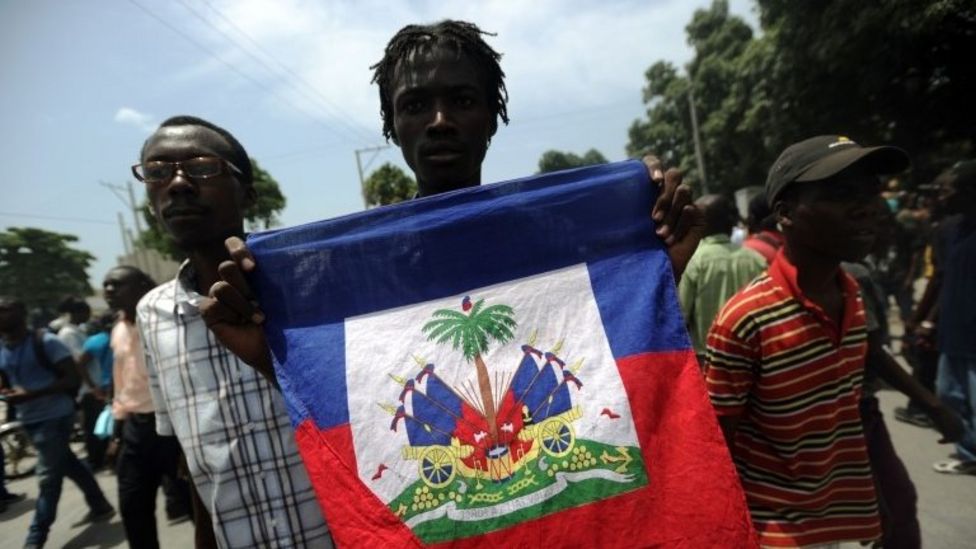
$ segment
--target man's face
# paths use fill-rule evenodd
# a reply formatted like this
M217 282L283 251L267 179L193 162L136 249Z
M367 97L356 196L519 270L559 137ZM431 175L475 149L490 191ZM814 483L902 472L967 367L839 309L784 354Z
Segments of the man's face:
M26 326L26 309L21 305L6 298L0 297L0 332L6 333L15 331Z
M254 200L253 187L243 185L228 169L219 175L198 181L188 177L181 171L176 172L171 180L157 185L147 185L147 193L154 214L168 234L172 236L180 248L187 251L222 243L227 237L242 235L244 209ZM219 157L227 160L231 157L230 146L221 135L205 127L188 125L161 128L151 136L144 150L142 162L154 160L181 161L203 156Z
M976 210L976 192L971 187L967 188L960 184L958 176L952 176L945 179L941 184L939 190L939 202L941 207L941 211L948 215L952 215L966 212Z
M473 62L465 55L458 56L452 51L436 45L432 50L412 53L408 59L397 66L392 87L395 135L405 160L416 175L421 196L425 196L480 184L481 166L490 139L496 128L495 116L489 107L484 82Z
M103 289L104 297L110 308L115 311L132 311L145 293L149 290L140 283L140 277L134 272L128 269L112 269L106 276L103 282Z
M90 308L84 307L77 307L70 312L71 323L75 324L81 324L87 322L91 316L91 312Z
M855 168L835 176L832 181L822 182L800 183L792 197L778 204L777 215L786 237L794 247L798 246L809 250L824 258L839 261L859 261L870 252L878 236L879 202L880 186L877 177Z

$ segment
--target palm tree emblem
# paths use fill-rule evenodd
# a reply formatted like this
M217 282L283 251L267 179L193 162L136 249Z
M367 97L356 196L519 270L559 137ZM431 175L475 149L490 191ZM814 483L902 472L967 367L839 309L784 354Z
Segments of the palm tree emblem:
M517 325L512 308L506 305L497 305L485 306L483 298L472 304L469 296L465 296L462 302L461 311L450 309L439 309L433 313L433 319L423 326L422 330L427 336L427 340L442 343L450 342L453 349L461 351L466 360L475 364L480 395L490 434L493 441L498 440L495 405L488 370L482 358L492 340L504 344L512 339Z

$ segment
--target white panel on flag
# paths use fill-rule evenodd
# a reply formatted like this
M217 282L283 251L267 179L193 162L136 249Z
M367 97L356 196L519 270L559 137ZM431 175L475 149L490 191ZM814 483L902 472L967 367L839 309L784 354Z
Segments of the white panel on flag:
M635 476L632 467L643 469L636 433L625 390L607 339L585 265L575 266L483 288L473 288L468 293L348 319L345 323L346 369L351 429L360 478L385 503L404 501L394 508L410 525L447 516L454 520L479 520L542 502L572 483L599 479L626 491L646 482L643 472ZM485 487L509 483L505 497L485 494L482 499L498 504L465 509L465 503ZM482 324L481 341L475 330L465 357L464 329L473 315L497 315ZM486 401L492 403L495 430L489 421ZM479 376L479 361L488 377ZM597 488L591 499L602 499Z

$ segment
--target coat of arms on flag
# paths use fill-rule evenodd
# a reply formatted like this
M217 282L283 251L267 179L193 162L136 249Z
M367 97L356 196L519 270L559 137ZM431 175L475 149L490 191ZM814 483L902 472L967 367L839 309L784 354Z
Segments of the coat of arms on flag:
M576 266L483 289L463 297L427 302L386 313L347 321L347 349L359 347L372 349L348 362L347 379L351 402L378 400L377 405L354 406L350 411L354 443L359 459L359 476L424 541L441 541L462 532L476 534L638 488L648 482L627 398L602 327L585 267ZM391 365L385 395L378 393L369 366L376 361ZM553 327L549 315L561 307L572 311L572 324ZM372 341L410 341L407 355L402 348L375 348Z
M341 544L394 546L461 545L529 546L754 545L742 494L710 408L678 310L667 255L654 236L649 217L652 190L642 163L628 162L471 189L293 229L255 235L249 244L260 265L255 284L265 310L276 368L306 464L336 541Z

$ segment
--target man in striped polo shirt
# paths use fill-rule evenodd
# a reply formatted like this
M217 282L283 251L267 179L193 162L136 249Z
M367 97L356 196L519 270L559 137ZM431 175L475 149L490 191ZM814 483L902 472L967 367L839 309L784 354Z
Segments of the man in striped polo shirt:
M910 164L905 152L893 147L865 148L842 136L818 136L787 147L770 169L765 194L785 237L785 244L772 261L766 273L731 298L715 320L707 339L706 376L710 396L737 466L762 546L803 547L875 540L882 535L876 496L858 409L867 343L865 316L856 281L840 269L841 261L857 261L867 254L876 239L876 210L871 203L880 193L879 175L901 172Z

